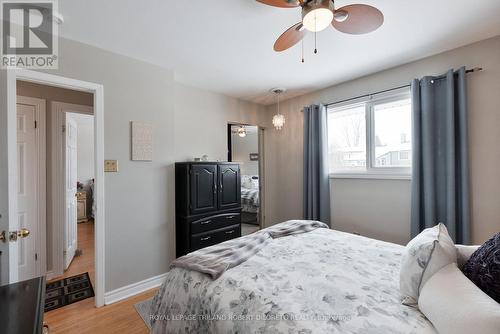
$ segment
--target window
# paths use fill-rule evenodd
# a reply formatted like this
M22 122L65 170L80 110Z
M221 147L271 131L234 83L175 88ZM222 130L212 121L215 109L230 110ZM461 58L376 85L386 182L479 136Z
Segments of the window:
M411 101L408 90L393 92L384 96L349 104L331 106L328 110L328 122L329 166L331 175L365 175L369 176L378 175L409 175L411 170L411 126Z
M329 149L329 154L330 172L337 170L342 170L361 171L366 170L366 133L365 108L362 104L358 106L354 106L333 112L329 112L328 125Z

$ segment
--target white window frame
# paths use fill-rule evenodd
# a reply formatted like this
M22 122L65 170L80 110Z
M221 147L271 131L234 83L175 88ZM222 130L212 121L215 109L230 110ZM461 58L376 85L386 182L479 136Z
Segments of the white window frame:
M398 159L404 161L410 160L409 153L410 152L403 151L405 152L400 152L402 151L398 152ZM407 156L403 158L402 159L402 155L400 154L404 153L406 154L407 152Z
M327 112L337 112L363 105L365 106L366 132L366 171L340 170L330 173L330 178L361 179L392 179L411 180L411 167L376 167L375 146L375 131L374 108L377 105L411 98L410 90L408 87L395 90L375 95L329 106Z

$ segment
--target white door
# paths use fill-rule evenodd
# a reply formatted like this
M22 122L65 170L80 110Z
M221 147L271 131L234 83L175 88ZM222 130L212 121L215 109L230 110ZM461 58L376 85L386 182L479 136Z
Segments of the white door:
M26 229L31 233L27 238L17 238L18 268L18 279L21 281L33 278L40 274L38 266L38 261L37 238L33 236L39 236L38 226L39 220L38 213L37 192L38 176L37 171L38 167L37 156L37 140L35 124L36 110L35 106L22 104L17 103L17 171L18 205L18 230Z
M77 190L77 123L70 115L66 113L65 118L65 139L64 143L65 153L65 196L66 200L65 213L65 224L64 257L65 269L67 269L74 257L77 246L77 200L76 196Z

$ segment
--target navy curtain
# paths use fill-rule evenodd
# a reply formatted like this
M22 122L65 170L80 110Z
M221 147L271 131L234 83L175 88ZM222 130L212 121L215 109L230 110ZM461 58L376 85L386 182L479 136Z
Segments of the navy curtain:
M327 113L325 105L313 105L304 108L304 197L304 218L311 220L318 220L330 225L330 193L329 182L328 159L327 120Z
M467 111L466 86L466 71L464 67L457 71L450 70L445 75L438 77L426 77L412 82L413 124L413 151L411 230L412 236L416 235L425 228L433 226L441 222L446 225L452 238L458 243L470 244L470 219Z

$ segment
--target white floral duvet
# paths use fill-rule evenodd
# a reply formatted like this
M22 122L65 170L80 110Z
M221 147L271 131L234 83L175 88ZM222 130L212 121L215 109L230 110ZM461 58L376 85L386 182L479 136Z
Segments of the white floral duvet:
M393 244L326 229L317 229L312 232L276 239L247 261L227 271L215 281L203 274L179 268L173 268L152 303L152 333L158 333L326 333L379 334L396 333L435 333L433 326L417 309L402 305L399 290L399 268L404 247Z

